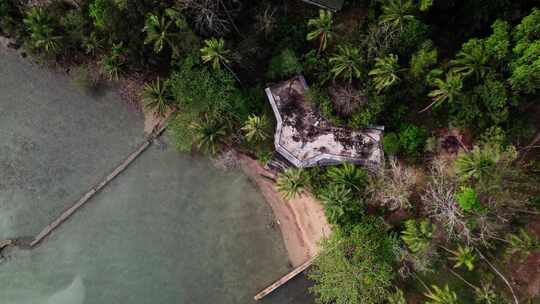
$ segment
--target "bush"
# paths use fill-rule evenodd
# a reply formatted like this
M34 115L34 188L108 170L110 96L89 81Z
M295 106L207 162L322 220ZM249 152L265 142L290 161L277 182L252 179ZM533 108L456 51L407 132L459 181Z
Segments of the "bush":
M428 132L423 128L418 127L414 125L407 125L400 131L399 135L399 139L400 147L402 152L409 156L415 157L419 155L423 151L426 141L428 137Z
M301 64L299 60L294 51L290 49L285 49L278 55L273 57L268 68L267 77L271 79L284 79L288 78L293 75L301 73L303 69Z
M391 132L384 135L382 142L384 151L386 154L390 156L395 155L400 151L400 143L398 135L395 133Z
M399 44L398 49L401 56L408 57L411 52L419 45L428 38L430 34L430 30L428 25L419 20L415 18L405 23L405 25L399 37Z
M456 199L460 207L465 211L479 211L483 208L482 207L476 193L474 189L469 187L461 187L460 191L456 195Z
M352 115L352 116L349 120L349 127L356 129L360 129L368 127L376 123L377 119L379 115L382 111L385 105L385 100L384 96L374 95L369 96L367 104L358 111Z
M178 151L183 152L190 152L195 141L195 134L191 127L191 123L198 118L194 113L187 111L179 111L174 114L174 116L168 124L168 130L173 140L175 146Z
M176 100L179 104L182 111L191 111L198 114L207 113L211 112L213 116L230 116L235 114L230 111L237 96L238 92L234 84L234 79L226 72L222 70L216 70L210 71L207 67L198 65L198 59L189 57L182 62L175 72L173 72L170 78L170 84L171 92Z
M115 7L113 2L109 0L93 0L89 6L89 15L93 20L95 26L100 29L104 29L108 26L111 21Z
M429 71L431 67L437 63L437 57L438 53L436 48L433 47L433 43L429 40L424 42L421 47L417 52L413 54L410 60L410 71L413 76L421 80Z
M394 253L397 246L397 239L392 235L386 233L382 221L372 217L366 217L348 233L338 228L331 237L322 243L322 250L319 256L315 261L309 277L315 283L311 290L317 296L317 303L331 303L340 304L383 303L390 293L390 289L395 273L392 268L395 257Z

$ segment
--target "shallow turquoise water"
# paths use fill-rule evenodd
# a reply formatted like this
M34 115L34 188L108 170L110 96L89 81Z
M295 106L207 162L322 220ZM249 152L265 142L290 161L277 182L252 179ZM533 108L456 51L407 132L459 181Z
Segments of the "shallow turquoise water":
M173 149L165 136L161 144L154 145L132 165L34 251L16 250L10 253L7 262L0 264L0 304L103 304L130 303L134 304L185 303L253 303L252 297L258 291L289 270L286 254L279 232L270 225L274 219L270 209L257 190L240 171L223 172L214 169L207 160L180 154ZM65 76L53 74L0 48L0 238L34 235L64 208L72 203L105 175L142 141L142 119L140 115L123 107L114 94L106 91L102 96L88 96L74 89ZM263 303L311 303L312 299L306 294L307 281L300 277L266 299Z
M219 172L206 161L179 154L171 148L151 147L137 162L33 252L18 251L0 269L0 284L2 303L53 303L57 304L100 303L249 303L256 292L288 270L287 260L279 232L269 227L272 217L271 211L248 179L239 172ZM288 294L278 295L275 300L270 299L269 303L283 303Z

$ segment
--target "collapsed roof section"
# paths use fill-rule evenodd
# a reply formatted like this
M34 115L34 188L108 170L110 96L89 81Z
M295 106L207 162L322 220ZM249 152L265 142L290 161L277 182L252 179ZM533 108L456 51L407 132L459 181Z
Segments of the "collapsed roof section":
M384 127L374 127L358 131L354 131L348 128L335 126L319 114L317 110L304 99L308 86L303 76L297 76L291 79L266 88L265 92L271 105L277 121L274 144L277 152L289 161L293 165L299 168L318 166L334 165L346 162L358 164L371 169L377 168L382 162L383 154L380 142Z

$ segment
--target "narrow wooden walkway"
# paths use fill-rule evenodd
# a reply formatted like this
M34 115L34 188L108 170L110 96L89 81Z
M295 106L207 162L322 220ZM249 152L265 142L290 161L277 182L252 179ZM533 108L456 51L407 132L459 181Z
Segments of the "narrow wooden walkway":
M159 128L154 130L154 131L147 139L144 143L143 143L133 152L118 166L100 182L100 183L93 187L80 198L77 202L67 209L65 210L55 219L48 225L31 241L30 246L32 248L36 246L55 230L59 227L77 211L83 206L97 193L107 185L115 178L119 175L136 159L151 145L154 140L161 135L166 128L166 124L164 124Z
M289 281L308 268L312 265L317 256L314 256L307 261L290 272L278 280L273 283L269 286L257 294L254 298L256 300L260 300Z

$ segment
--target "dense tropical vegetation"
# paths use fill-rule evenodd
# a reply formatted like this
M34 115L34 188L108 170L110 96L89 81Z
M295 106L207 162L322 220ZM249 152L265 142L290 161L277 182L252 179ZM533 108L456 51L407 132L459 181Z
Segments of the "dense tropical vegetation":
M386 162L380 169L369 171L351 164L306 170L290 169L278 176L277 187L289 199L309 191L320 199L335 233L325 242L309 276L314 282L313 292L319 303L533 303L540 298L540 113L540 10L538 1L486 0L468 1L446 0L348 0L339 12L329 12L297 0L279 1L232 0L106 0L40 1L0 0L0 32L35 58L70 69L77 84L89 91L97 89L102 81L114 82L124 91L139 83L137 93L121 95L146 107L157 116L171 115L168 130L179 150L217 154L231 146L267 162L272 151L272 115L264 97L263 86L302 72L311 86L306 98L330 122L355 129L373 125L385 125L384 147Z

